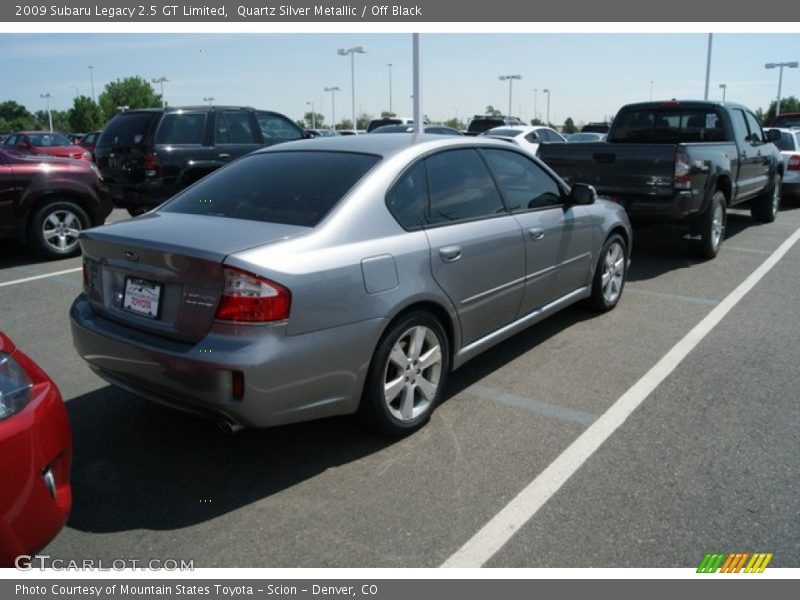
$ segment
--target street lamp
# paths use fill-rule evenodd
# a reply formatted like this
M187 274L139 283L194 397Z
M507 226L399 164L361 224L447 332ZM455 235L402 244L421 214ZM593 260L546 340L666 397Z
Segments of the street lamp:
M534 120L538 120L537 107L538 92L538 88L534 88Z
M170 81L166 77L162 75L161 77L151 79L153 83L160 83L160 89L162 101L162 108L166 108L166 103L164 95L164 83Z
M784 67L793 68L798 68L798 61L791 61L793 62L771 63L766 63L764 68L768 69L779 68L779 77L777 97L776 104L776 116L780 114L781 91L782 83L782 76Z
M311 121L312 125L312 129L316 129L315 110L314 104L313 101L308 101L310 102L306 102L306 105L310 105L311 107L311 113L312 117Z
M392 63L388 63L387 65L389 69L389 112L392 113L392 67Z
M723 83L722 82L719 86L723 91L722 101L725 102L726 96L726 91L727 85Z
M510 117L512 110L512 88L513 80L521 80L522 76L518 74L514 75L503 75L499 76L499 80L503 81L508 80L509 84L509 98L508 111L507 116Z
M91 91L92 97L92 101L95 102L95 93L93 77L93 66L88 66L88 67L90 75Z
M48 93L40 94L40 97L46 99L47 104L47 108L49 123L49 131L53 133L53 127L51 110L50 105L50 99L55 95L50 92L46 92Z
M341 48L336 52L340 55L345 56L350 55L351 59L351 86L352 118L352 122L353 132L356 133L357 128L356 123L355 100L354 66L354 57L356 53L362 54L367 52L360 46L345 49Z
M330 87L325 87L323 91L331 92L331 103L332 107L331 112L331 117L332 129L335 133L336 129L335 118L335 92L340 91L340 88L337 86Z
M543 93L547 94L547 110L546 114L547 116L546 125L549 126L550 124L550 90L548 89L542 89Z
M215 100L215 98L213 97L204 97L203 100L204 102L208 102L210 106Z

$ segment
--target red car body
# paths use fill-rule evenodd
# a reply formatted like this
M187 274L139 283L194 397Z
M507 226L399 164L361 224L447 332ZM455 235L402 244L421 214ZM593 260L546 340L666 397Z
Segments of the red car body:
M91 153L81 146L73 143L67 136L59 133L40 131L29 131L25 132L16 132L9 135L3 145L5 149L29 155L41 155L92 161Z
M24 403L18 410L0 419L0 567L13 567L17 557L21 555L33 555L47 545L66 523L72 504L72 497L69 479L72 455L72 434L63 400L54 382L29 358L17 349L8 337L0 333L0 396L16 386L10 373L23 373L29 388L20 404Z

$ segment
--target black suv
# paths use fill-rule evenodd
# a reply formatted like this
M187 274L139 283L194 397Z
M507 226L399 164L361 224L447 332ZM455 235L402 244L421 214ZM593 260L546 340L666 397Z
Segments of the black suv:
M490 129L501 126L522 126L526 124L517 117L494 116L482 115L475 115L470 122L465 135L472 136L476 136Z
M107 123L95 147L95 161L111 191L114 203L134 215L144 212L160 204L182 189L229 162L259 148L282 142L310 137L287 117L279 113L245 107L217 106L192 106L161 109L138 109L119 113Z

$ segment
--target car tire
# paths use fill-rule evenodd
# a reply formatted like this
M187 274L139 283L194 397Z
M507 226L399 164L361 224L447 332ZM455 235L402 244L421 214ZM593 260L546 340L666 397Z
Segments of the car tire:
M81 232L91 226L91 222L85 210L73 202L64 200L51 200L37 208L30 222L29 235L28 239L35 250L42 256L52 259L71 257L80 253L78 238Z
M693 239L690 243L690 253L697 258L708 260L715 258L720 250L725 234L727 216L725 195L722 191L718 190L713 194L708 207L696 220L691 228L691 232Z
M751 204L751 215L754 220L765 223L770 223L775 221L780 208L781 198L782 176L777 173L773 179L772 186L765 192L753 200Z
M366 426L381 433L396 436L408 435L422 427L429 419L436 405L441 401L450 367L449 342L443 326L432 314L422 311L414 311L400 316L389 327L378 344L369 368L359 409L359 417Z
M612 234L605 242L600 253L593 280L590 302L595 309L604 312L612 310L618 303L622 295L627 275L627 245L620 234Z

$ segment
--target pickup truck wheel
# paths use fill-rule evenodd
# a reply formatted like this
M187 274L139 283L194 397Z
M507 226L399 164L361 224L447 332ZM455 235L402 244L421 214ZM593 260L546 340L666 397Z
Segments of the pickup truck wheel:
M717 256L725 233L726 215L726 203L724 193L717 190L712 197L710 205L704 213L700 215L692 229L693 238L699 236L700 239L692 240L690 249L696 257L706 259L712 259Z
M82 230L89 228L91 224L89 217L81 207L70 201L55 200L45 204L38 209L30 222L29 241L38 253L47 258L65 258L79 253L80 249L78 238Z
M359 417L369 427L382 433L399 436L411 433L424 425L442 397L450 364L448 339L440 322L427 312L417 311L402 316L391 324L376 348L367 376L359 410Z
M613 234L606 241L601 251L593 280L592 293L590 300L593 307L598 310L604 312L612 310L618 303L621 297L626 279L627 271L627 250L625 242L619 234Z
M752 201L751 208L751 215L755 220L766 223L773 222L776 218L780 207L781 195L782 177L776 173L773 183L770 189Z

